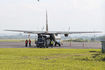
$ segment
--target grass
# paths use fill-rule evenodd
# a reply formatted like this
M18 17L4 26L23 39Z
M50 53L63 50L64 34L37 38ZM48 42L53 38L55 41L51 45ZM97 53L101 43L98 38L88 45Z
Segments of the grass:
M105 54L103 54L101 53L101 49L47 49L31 48L20 48L22 49L15 48L9 49L11 48L0 48L0 70L105 70Z

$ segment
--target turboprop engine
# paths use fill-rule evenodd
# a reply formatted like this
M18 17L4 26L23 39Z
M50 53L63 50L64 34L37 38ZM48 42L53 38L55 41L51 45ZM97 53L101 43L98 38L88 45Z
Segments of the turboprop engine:
M68 37L69 34L64 34L65 37ZM68 31L69 33L70 28L69 26Z
M65 37L68 37L68 34L64 34Z
M54 34L57 36L58 36L58 34Z

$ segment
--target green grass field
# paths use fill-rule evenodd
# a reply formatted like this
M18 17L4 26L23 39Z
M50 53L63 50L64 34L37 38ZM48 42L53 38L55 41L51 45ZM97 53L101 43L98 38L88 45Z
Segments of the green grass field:
M20 48L22 49L14 48L10 49L12 48L0 48L0 70L105 70L105 54L103 54L101 53L101 49L52 49L51 47L51 49L29 48Z

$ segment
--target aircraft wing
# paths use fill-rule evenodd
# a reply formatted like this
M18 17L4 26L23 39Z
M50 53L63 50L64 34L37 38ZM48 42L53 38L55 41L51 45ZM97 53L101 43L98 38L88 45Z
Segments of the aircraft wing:
M43 31L33 31L21 30L4 30L7 31L20 32L26 33L37 34L75 34L88 33L103 33L100 31L83 31L79 32L73 31L74 32L64 31L47 31L49 32Z
M55 34L75 34L88 33L103 33L100 31L80 31L76 32L76 31L71 32L63 31L58 31L54 32L54 31L50 33Z
M35 34L39 34L47 32L45 31L33 31L21 30L5 30L3 31L8 31L19 32L28 33Z

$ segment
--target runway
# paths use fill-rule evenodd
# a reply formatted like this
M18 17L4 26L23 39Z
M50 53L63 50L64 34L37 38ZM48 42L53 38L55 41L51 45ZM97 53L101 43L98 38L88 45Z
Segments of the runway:
M63 46L62 44L61 47L57 46L52 48L64 48L71 49L69 48L78 49L101 49L102 47L101 43L86 43L88 42L84 43L84 47L83 44L83 42L71 42L71 46L70 47L70 42L63 42ZM27 46L29 47L25 47L25 42L0 42L0 48L37 48L34 42L33 41L31 47ZM50 46L49 48L51 48Z

